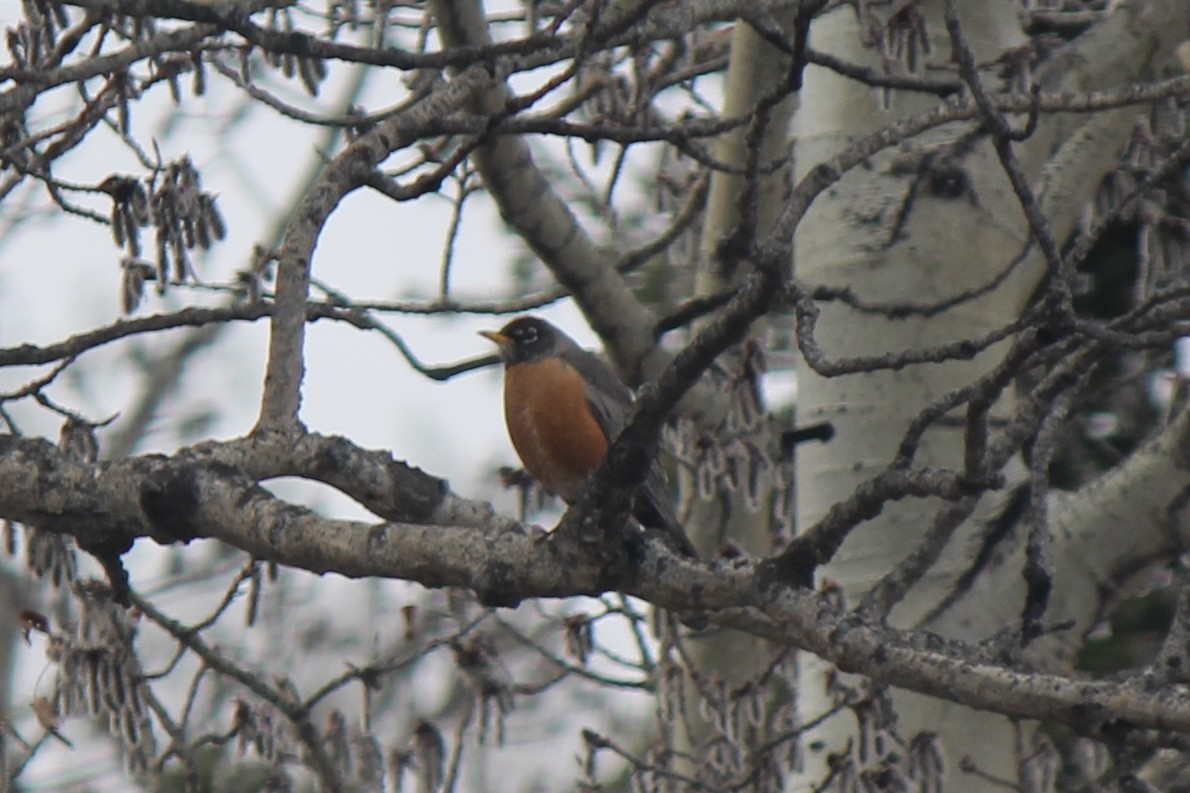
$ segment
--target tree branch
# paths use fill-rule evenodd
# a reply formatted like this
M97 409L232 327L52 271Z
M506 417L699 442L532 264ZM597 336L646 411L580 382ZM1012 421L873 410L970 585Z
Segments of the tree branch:
M528 597L562 597L603 592L602 560L562 551L558 536L526 531L483 532L470 527L391 522L375 524L327 519L274 497L233 466L216 462L219 444L208 444L204 454L213 462L196 462L184 453L172 457L148 456L113 463L85 464L67 458L49 441L0 437L1 516L91 540L108 535L149 536L163 542L183 542L200 536L220 539L261 558L318 573L399 578L434 587L461 585L508 604ZM1190 690L1178 684L1154 690L1113 681L1088 681L1006 668L983 656L979 649L923 632L888 629L843 612L829 596L772 581L756 563L740 559L709 565L681 560L657 542L646 544L622 590L667 609L721 611L719 622L814 652L849 671L869 675L878 681L1021 718L1057 720L1084 735L1128 735L1136 731L1190 731ZM258 440L237 441L241 453ZM579 563L559 564L560 554Z

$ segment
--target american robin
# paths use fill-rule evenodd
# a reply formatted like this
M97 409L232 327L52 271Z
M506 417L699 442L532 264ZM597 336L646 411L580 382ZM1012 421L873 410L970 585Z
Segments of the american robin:
M605 454L610 441L623 427L634 395L603 360L579 347L569 336L543 319L528 316L514 319L498 331L481 331L481 335L498 344L504 365L504 400L506 424L513 444L526 469L550 492L573 504ZM646 527L662 530L680 553L697 558L697 551L679 524L666 491L663 472L655 460L635 494L633 515Z

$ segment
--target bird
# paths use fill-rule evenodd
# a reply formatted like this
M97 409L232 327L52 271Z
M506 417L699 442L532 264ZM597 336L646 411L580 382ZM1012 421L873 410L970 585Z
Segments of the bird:
M510 439L526 470L545 488L571 505L579 498L587 481L602 460L610 443L623 428L635 396L605 361L584 349L557 327L536 316L519 316L497 331L480 331L480 335L497 344L504 369L503 395L505 419ZM661 531L675 551L695 559L699 554L677 520L659 463L654 460L634 496L633 515L644 527Z

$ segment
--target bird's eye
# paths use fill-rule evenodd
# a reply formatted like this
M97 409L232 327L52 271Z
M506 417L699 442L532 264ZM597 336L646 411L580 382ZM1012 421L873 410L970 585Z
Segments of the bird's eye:
M538 332L536 328L532 326L526 326L522 332L522 341L525 343L532 343L536 341L538 336Z

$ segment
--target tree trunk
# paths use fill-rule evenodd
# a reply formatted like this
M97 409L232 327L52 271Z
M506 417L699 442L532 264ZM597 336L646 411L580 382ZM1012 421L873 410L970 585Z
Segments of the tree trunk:
M986 134L964 138L975 145L954 146L973 126L953 125L872 159L869 169L853 171L817 202L798 229L794 244L798 278L806 284L848 288L866 302L930 304L993 281L1019 255L1024 259L995 289L936 316L890 319L831 303L822 303L817 338L830 359L926 347L978 336L1017 318L1045 273L1021 209ZM862 482L889 466L911 420L931 401L973 380L996 365L1007 348L1001 344L972 359L824 379L803 363L798 373L800 420L830 420L837 432L830 444L810 444L797 455L798 527L804 531ZM1095 120L1043 115L1035 135L1015 148L1060 244L1068 236L1142 110L1111 112ZM1187 11L1173 3L1128 3L1045 65L1037 76L1047 90L1087 83L1103 88L1132 81L1177 37L1162 27L1184 25ZM936 98L895 93L887 112L873 90L822 69L810 69L799 116L797 161L803 173L859 136L936 104ZM895 696L898 734L908 740L923 730L941 735L951 769L961 757L973 757L981 770L1004 780L1018 780L1020 737L1006 719L899 691ZM919 541L944 505L937 499L905 499L854 530L821 576L837 583L852 606ZM947 637L980 641L1019 621L1024 591L1020 565L1013 563L1020 545L977 586L979 595L963 599L929 626ZM956 576L970 564L979 512L961 527L926 576L891 613L891 623L915 626L952 589ZM985 63L1025 41L1015 4L1003 0L970 0L959 4L961 23L978 61ZM821 19L812 30L813 47L879 70L879 57L861 44L855 11L847 6ZM964 441L961 421L928 430L914 464L963 468ZM1079 575L1062 575L1065 597L1055 598L1046 619L1088 621L1095 600L1069 596L1091 584L1082 565ZM819 758L858 743L854 718L838 716L822 726ZM802 698L810 717L824 709L823 663L803 663ZM937 63L950 48L939 1L922 3ZM972 775L956 781L964 791L995 790L996 786ZM1073 513L1067 504L1050 514L1055 526ZM818 780L825 771L820 761L807 770Z

